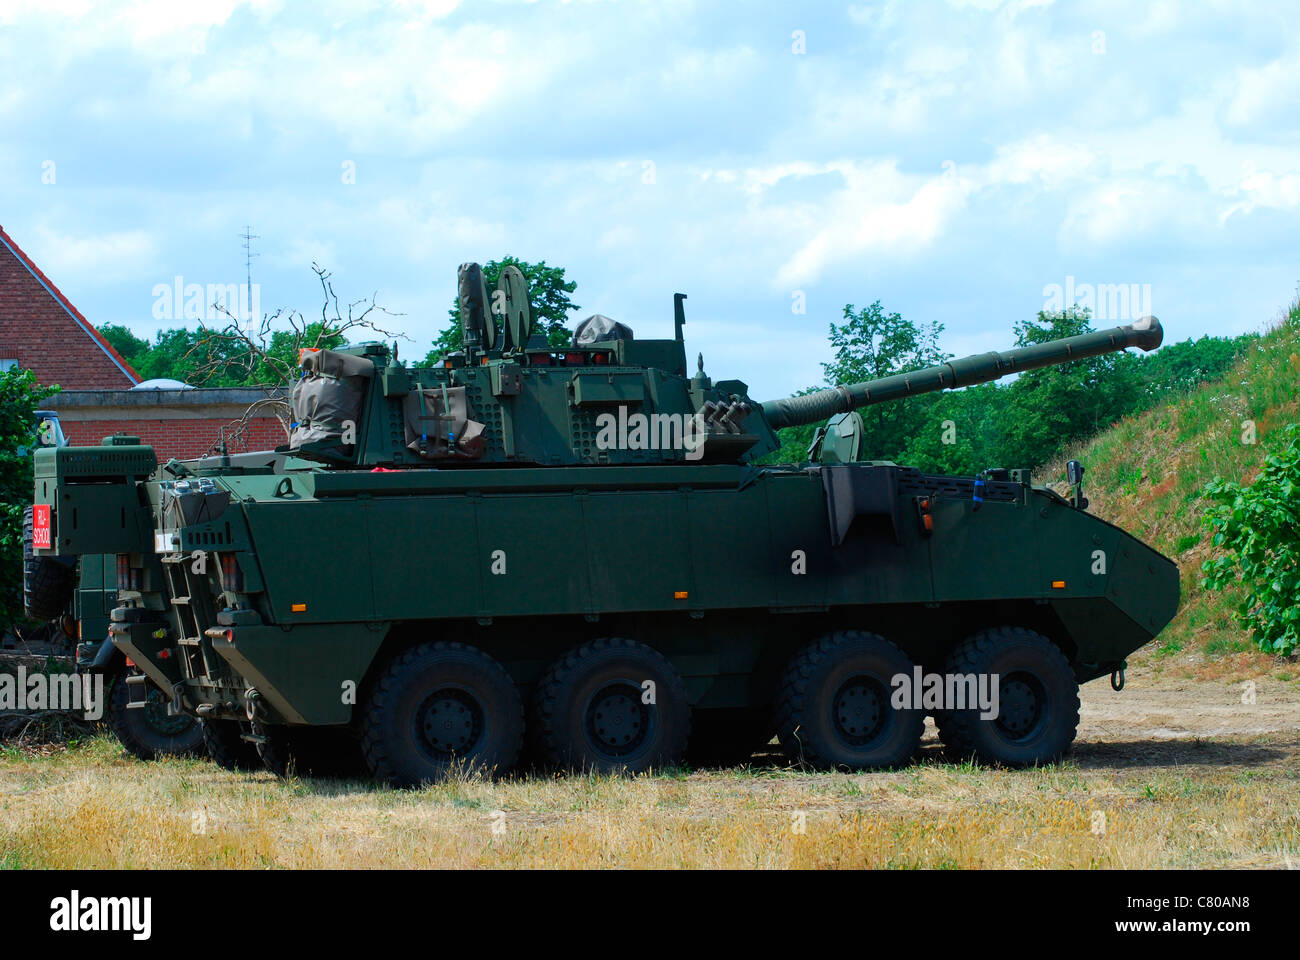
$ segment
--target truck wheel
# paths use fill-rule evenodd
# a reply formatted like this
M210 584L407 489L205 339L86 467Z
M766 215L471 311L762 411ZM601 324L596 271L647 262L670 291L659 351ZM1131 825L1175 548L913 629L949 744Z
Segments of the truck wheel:
M748 762L756 751L768 743L772 735L770 710L762 708L728 708L724 709L697 709L692 711L691 732L685 755L686 761L696 768L737 766Z
M416 646L397 657L377 680L366 702L362 725L362 749L371 772L380 780L396 787L413 787L443 778L456 764L499 776L509 771L517 761L523 738L523 708L516 686L504 668L484 652L461 643L439 642Z
M775 710L778 736L788 755L817 768L843 768L856 769L897 766L907 763L918 750L923 730L924 714L921 710L897 709L891 703L893 677L902 674L912 676L913 663L896 645L875 634L856 630L831 633L805 646L790 661L783 676Z
M588 642L557 659L539 682L535 694L535 722L541 750L547 762L557 767L596 772L642 772L676 765L682 758L690 732L690 709L681 677L668 660L647 645L620 637Z
M32 548L33 508L29 506L24 509L23 520L23 587L24 607L28 616L36 620L48 621L60 617L71 601L76 582L76 569L75 558L53 557L36 557Z
M297 727L257 724L254 730L267 739L255 745L263 767L282 778L294 775L317 777L354 778L363 775L365 767L358 739L347 728L333 727Z
M194 718L184 715L171 716L167 714L168 701L161 690L151 684L147 685L148 697L145 707L128 709L129 687L125 681L128 674L119 674L113 681L109 707L109 725L127 752L140 759L154 760L166 757L197 755L204 747L203 730Z
M1067 659L1049 639L1031 630L1017 627L1001 627L979 632L959 644L950 656L945 670L950 674L996 675L998 679L998 716L981 720L979 707L938 712L936 721L947 755L961 761L973 756L986 763L1020 766L1054 762L1064 755L1075 738L1079 717L1078 685Z
M222 719L216 720L200 719L198 722L203 734L203 740L210 759L220 767L227 770L249 771L258 769L261 765L255 745L242 739L245 725L238 721Z

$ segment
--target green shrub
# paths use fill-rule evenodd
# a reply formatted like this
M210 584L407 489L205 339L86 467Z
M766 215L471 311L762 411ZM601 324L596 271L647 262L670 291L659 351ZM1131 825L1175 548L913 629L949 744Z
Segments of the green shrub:
M41 401L55 391L37 383L32 372L13 369L0 372L0 635L22 618L22 524L24 508L31 503L33 493L32 450L34 444L35 410Z
M1217 477L1204 487L1204 494L1213 505L1203 519L1213 532L1213 544L1224 552L1202 564L1205 588L1222 589L1241 581L1248 591L1237 612L1237 619L1250 630L1261 651L1283 655L1295 654L1300 646L1300 424L1286 427L1284 450L1266 458L1263 470L1252 484L1244 485Z

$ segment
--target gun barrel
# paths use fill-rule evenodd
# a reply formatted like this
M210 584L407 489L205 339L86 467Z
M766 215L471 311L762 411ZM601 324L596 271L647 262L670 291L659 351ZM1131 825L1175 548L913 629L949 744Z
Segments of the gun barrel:
M821 422L836 414L910 396L990 382L1014 373L1056 365L1135 347L1148 351L1156 349L1163 341L1163 330L1156 317L1148 316L1134 323L1002 352L991 352L953 360L929 367L874 380L824 389L808 394L762 403L763 413L771 429Z

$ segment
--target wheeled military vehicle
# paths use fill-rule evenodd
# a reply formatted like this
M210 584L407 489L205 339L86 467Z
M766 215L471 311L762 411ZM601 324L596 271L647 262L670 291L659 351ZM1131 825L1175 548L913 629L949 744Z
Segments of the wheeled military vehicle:
M59 638L75 650L74 664L77 672L103 674L109 701L105 708L109 725L128 752L142 759L189 754L202 749L202 732L194 718L169 710L169 699L107 639L111 610L116 604L117 579L115 555L37 555L33 548L34 507L24 510L23 577L24 611L29 618L47 623L49 636ZM56 410L36 410L35 438L37 449L68 446Z
M115 553L119 583L111 639L187 714L201 718L213 757L231 766L247 762L254 747L270 768L314 768L358 745L372 774L395 785L427 782L460 763L505 773L527 752L543 763L600 771L743 759L775 732L791 757L817 767L864 768L902 764L917 750L925 714L933 714L950 752L1013 765L1052 761L1070 746L1078 721L1077 684L1122 673L1126 656L1156 636L1175 614L1180 586L1174 563L1087 511L1076 464L1069 498L1031 483L1030 470L1012 464L971 477L935 476L895 463L863 460L860 408L1131 347L1155 349L1163 335L1156 319L767 403L751 400L746 384L687 369L683 294L675 298L673 339L636 339L629 328L598 316L580 325L571 348L556 350L532 332L524 277L508 267L492 296L472 263L458 273L465 348L430 366L406 367L382 344L304 352L293 396L294 426L280 463L231 456L158 465L149 446L127 444L40 451L34 500L52 552ZM769 466L756 461L778 448L778 427L828 420L804 464Z

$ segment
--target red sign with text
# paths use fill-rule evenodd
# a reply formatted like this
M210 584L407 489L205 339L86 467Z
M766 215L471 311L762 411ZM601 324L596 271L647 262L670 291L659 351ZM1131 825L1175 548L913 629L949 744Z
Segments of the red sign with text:
M47 504L38 504L33 507L33 549L52 549L51 519L51 507Z

